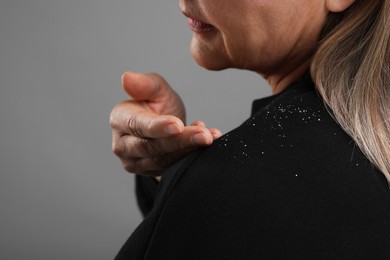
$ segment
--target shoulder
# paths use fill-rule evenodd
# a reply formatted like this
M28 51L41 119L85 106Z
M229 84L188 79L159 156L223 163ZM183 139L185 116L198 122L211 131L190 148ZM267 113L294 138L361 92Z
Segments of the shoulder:
M390 207L389 192L385 190L375 170L355 146L352 140L335 122L314 90L305 89L293 91L286 92L262 102L253 115L240 126L216 141L212 146L202 150L170 170L162 184L167 187L159 191L161 199L152 214L155 218L153 233L148 244L148 254L155 256L162 252L170 256L187 255L203 257L210 256L217 258L249 258L257 256L287 258L302 257L302 251L309 258L327 257L340 258L347 251L358 257L373 255L381 250L386 254L382 249L390 247L387 237L390 230Z
M175 173L181 177L175 184L172 195L180 201L193 202L203 208L205 200L214 201L220 207L223 199L228 197L235 203L263 204L262 198L267 198L275 203L289 203L292 210L296 210L297 203L309 207L318 205L318 201L331 201L337 205L353 204L358 207L367 202L369 207L371 202L380 200L390 206L390 195L386 181L359 150L351 137L347 135L334 119L312 86L303 85L291 89L262 103L251 117L240 126L217 140L212 146L201 151L186 169ZM364 193L367 200L355 200L355 198L363 196Z

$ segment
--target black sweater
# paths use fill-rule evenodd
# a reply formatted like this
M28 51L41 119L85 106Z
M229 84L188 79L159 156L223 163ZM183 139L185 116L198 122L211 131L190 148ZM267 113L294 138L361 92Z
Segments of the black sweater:
M137 189L138 201L145 218L119 252L117 259L390 259L390 191L386 180L381 172L371 165L352 140L333 119L317 94L311 80L307 78L293 84L280 94L254 101L251 117L240 126L217 140L209 147L197 151L174 165L164 173L160 185L147 177L137 176Z

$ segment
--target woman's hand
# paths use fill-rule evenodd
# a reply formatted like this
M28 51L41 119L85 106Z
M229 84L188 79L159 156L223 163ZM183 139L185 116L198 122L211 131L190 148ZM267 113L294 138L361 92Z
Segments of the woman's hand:
M110 123L113 130L113 151L120 159L126 171L139 174L153 176L158 176L168 167L176 161L199 147L210 145L214 140L222 135L218 129L208 129L203 122L197 121L189 126L185 126L185 109L183 103L180 98L160 75L154 74L140 74L128 72L123 74L122 79L123 88L132 99L124 101L115 106L110 115Z

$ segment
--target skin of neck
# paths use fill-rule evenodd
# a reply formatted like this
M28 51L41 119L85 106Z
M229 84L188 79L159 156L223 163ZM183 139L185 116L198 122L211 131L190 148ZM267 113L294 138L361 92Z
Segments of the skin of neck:
M310 64L310 60L308 59L299 64L298 66L291 67L287 69L281 70L274 72L266 74L258 72L257 73L261 75L269 84L271 88L272 92L273 95L281 92L287 88L293 83L298 80L308 71Z

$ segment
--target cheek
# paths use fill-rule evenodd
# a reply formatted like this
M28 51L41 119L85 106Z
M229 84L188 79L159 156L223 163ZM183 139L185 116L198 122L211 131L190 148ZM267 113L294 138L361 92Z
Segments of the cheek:
M227 26L223 28L221 34L222 34L224 46L227 54L232 63L237 67L243 69L251 69L259 64L269 60L274 52L278 51L280 43L284 41L279 41L280 35L280 30L275 30L271 22L264 17L261 18L244 20Z
M210 69L222 69L232 67L253 70L266 73L278 68L288 61L306 57L315 44L321 27L318 15L313 15L321 10L319 3L311 2L304 0L285 1L279 0L239 0L210 0L202 2L202 8L209 22L218 28L218 36L211 40L198 38L194 36L191 48L193 56L200 65ZM299 5L304 1L306 5Z
M316 41L309 41L310 37L317 39L317 34L310 31L306 24L316 23L316 21L302 19L299 11L295 8L277 8L276 0L273 4L263 5L248 12L243 19L238 20L230 19L228 24L222 27L222 33L227 54L234 67L259 71L266 73L279 67L288 59L295 59L295 56L301 55L309 49L314 46Z
M268 1L254 1L242 0L235 2L237 6L233 6L229 13L225 12L214 13L213 20L216 26L220 31L227 54L231 61L238 67L243 68L247 68L250 64L254 63L254 59L260 52L263 56L268 57L272 49L276 46L275 42L278 41L282 32L286 27L282 20L291 15L285 13L286 11L282 9L277 5L278 0ZM292 12L288 10L286 12Z

